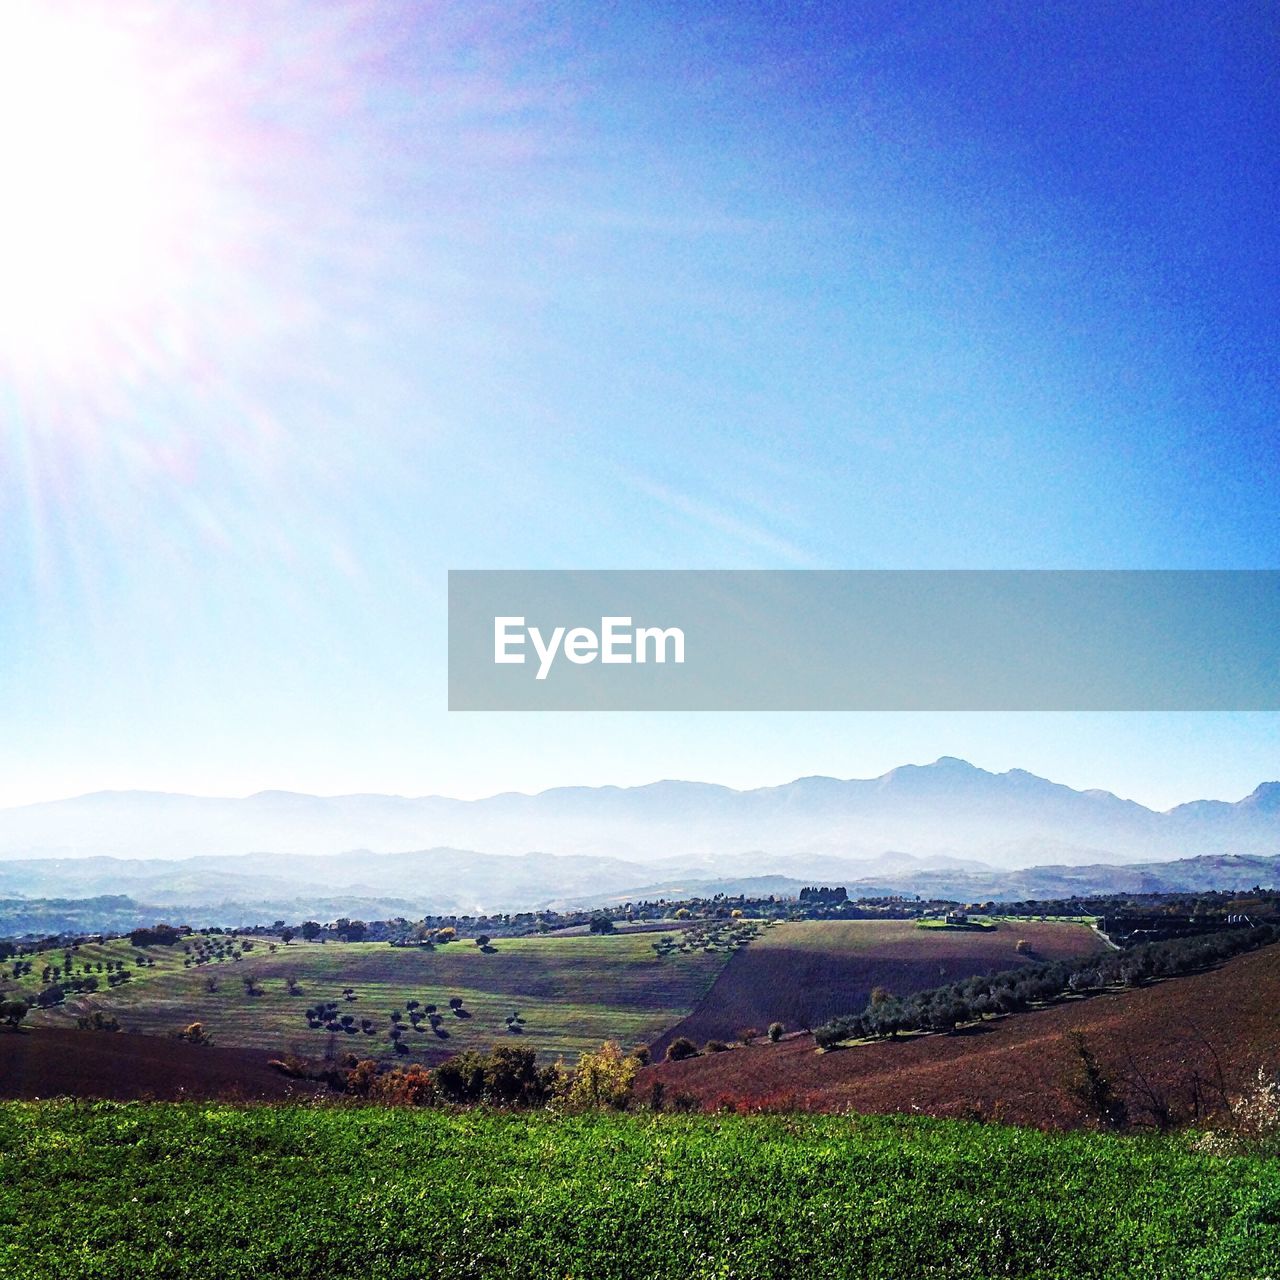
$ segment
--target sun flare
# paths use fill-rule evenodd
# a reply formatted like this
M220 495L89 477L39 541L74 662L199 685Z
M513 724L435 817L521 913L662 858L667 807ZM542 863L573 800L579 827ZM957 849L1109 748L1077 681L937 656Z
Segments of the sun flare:
M180 265L182 181L174 166L181 154L152 88L147 65L128 29L30 3L6 4L0 23L0 137L0 342L19 373L61 370L95 360L161 303Z

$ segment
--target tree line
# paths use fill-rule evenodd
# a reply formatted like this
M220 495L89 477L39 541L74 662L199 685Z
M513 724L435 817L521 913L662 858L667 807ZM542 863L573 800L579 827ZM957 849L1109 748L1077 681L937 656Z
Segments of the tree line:
M1108 952L1099 956L1043 962L964 980L902 998L877 989L862 1012L834 1018L815 1031L815 1041L824 1049L855 1038L893 1038L904 1032L951 1032L961 1023L976 1021L986 1016L1024 1011L1033 1004L1115 985L1138 987L1149 981L1198 971L1235 956L1280 940L1280 926L1269 925L1147 943L1119 952Z

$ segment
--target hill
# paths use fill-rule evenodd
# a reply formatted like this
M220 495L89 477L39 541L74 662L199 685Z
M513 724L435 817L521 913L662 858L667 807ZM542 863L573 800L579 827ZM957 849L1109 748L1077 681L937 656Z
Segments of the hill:
M550 1057L575 1054L611 1038L629 1045L651 1041L691 1011L732 953L722 945L656 954L653 933L622 933L612 936L554 936L498 939L487 951L460 941L425 951L373 943L295 941L272 950L265 941L192 938L174 946L131 947L127 939L80 945L71 961L77 974L108 972L121 961L130 975L127 983L78 996L28 1015L33 1025L72 1027L79 1016L97 1010L116 1017L125 1031L165 1038L192 1021L200 1021L215 1044L316 1057L332 1052L431 1063L468 1048L488 1049L495 1041L514 1038ZM63 962L59 949L32 958L32 972L14 981L11 966L0 966L0 997L33 1000L40 991L43 966Z
M1086 1119L1067 1084L1079 1065L1070 1036L1080 1032L1141 1118L1144 1086L1161 1091L1185 1108L1196 1082L1213 1093L1220 1066L1228 1092L1240 1090L1260 1067L1276 1068L1276 1012L1280 1004L1280 945L1231 959L1219 969L1157 983L1140 989L1073 999L1043 1009L986 1022L958 1033L871 1043L823 1054L816 1052L810 1035L793 1036L776 1045L762 1045L646 1069L639 1089L661 1082L670 1095L678 1093L708 1107L728 1099L745 1106L787 1106L810 1110L986 1116L1036 1126L1069 1127Z
M691 1014L661 1036L652 1048L659 1059L675 1036L686 1036L700 1046L710 1039L732 1041L744 1027L763 1032L776 1020L789 1029L815 1028L837 1014L861 1011L877 986L901 996L974 975L1014 968L1034 961L1087 955L1105 945L1091 928L1073 923L999 922L993 930L958 931L919 928L910 920L797 921L771 927L729 960Z

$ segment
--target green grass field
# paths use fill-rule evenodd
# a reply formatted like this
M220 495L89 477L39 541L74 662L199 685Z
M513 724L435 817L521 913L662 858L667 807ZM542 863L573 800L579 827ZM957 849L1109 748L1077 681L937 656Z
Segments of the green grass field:
M1194 1155L1182 1140L1137 1140L897 1118L497 1114L344 1107L233 1108L214 1104L0 1104L0 1273L11 1280L133 1280L163 1276L233 1280L311 1277L556 1277L747 1278L810 1276L900 1280L910 1277L1033 1277L1058 1280L1257 1280L1276 1275L1280 1251L1280 1163Z
M132 977L126 985L85 996L69 996L66 1005L31 1013L32 1023L65 1025L92 1008L115 1015L124 1029L162 1036L199 1020L217 1044L321 1055L330 1041L329 1032L309 1028L304 1010L322 1001L337 1000L340 1013L375 1022L376 1033L337 1034L337 1049L381 1058L392 1054L390 1012L411 999L439 1006L444 1016L438 1033L425 1022L403 1034L411 1060L425 1049L453 1051L489 1047L496 1039L518 1038L507 1030L506 1017L516 1011L523 1020L521 1039L544 1056L572 1055L612 1038L628 1046L650 1041L690 1011L710 985L730 955L724 950L677 952L660 957L652 950L656 934L498 939L489 954L461 940L430 952L375 943L293 942L272 952L261 938L243 957L184 969L181 946L136 948L123 941L83 945L75 955L75 968L125 958ZM35 959L33 973L2 988L9 997L32 998L39 990L42 964L61 960L60 950ZM467 1016L457 1017L446 1006L450 997L461 996ZM141 953L155 960L154 967L135 967L131 958ZM248 996L242 979L254 977L262 994ZM354 987L355 1000L344 999L343 988ZM298 994L289 994L288 978L296 979Z

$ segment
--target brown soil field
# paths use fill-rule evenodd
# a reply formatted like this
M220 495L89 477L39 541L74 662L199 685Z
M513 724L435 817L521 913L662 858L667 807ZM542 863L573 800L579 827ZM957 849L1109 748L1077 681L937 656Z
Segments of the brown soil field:
M994 930L919 929L912 921L878 920L794 922L776 925L734 955L691 1014L656 1040L650 1049L657 1060L676 1036L686 1036L700 1046L710 1039L733 1040L742 1028L752 1027L763 1033L772 1021L779 1021L789 1030L815 1028L836 1015L861 1012L876 986L900 997L971 976L1016 968L1020 964L1092 954L1104 945L1094 931L1080 924L1030 921L1001 921ZM1025 954L1015 950L1020 939L1028 944Z
M180 1041L118 1032L99 1032L40 1027L0 1031L0 1097L8 1099L71 1097L118 1099L276 1101L304 1098L324 1090L322 1085L286 1078L266 1065L270 1056L264 1051L189 1044Z
M1046 1008L990 1021L955 1033L857 1045L824 1054L817 1051L809 1034L644 1069L636 1089L643 1100L660 1080L668 1102L678 1097L707 1109L722 1106L983 1117L1047 1128L1076 1127L1089 1120L1068 1089L1077 1062L1069 1033L1080 1031L1140 1123L1144 1119L1139 1074L1186 1112L1197 1075L1210 1103L1218 1101L1218 1066L1228 1094L1240 1091L1260 1068L1280 1069L1280 945L1233 959L1217 969L1136 989L1072 998Z

